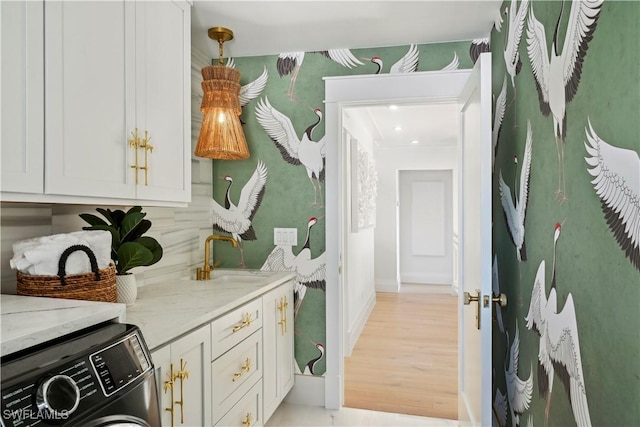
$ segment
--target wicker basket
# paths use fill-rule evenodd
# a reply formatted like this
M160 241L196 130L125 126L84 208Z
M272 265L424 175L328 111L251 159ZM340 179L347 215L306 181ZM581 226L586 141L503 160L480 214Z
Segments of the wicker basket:
M27 275L17 271L17 295L83 300L106 302L117 302L116 270L113 264L104 269L98 269L97 261L94 254L90 248L84 245L73 245L66 249L61 255L58 266L58 276ZM74 275L66 275L65 270L67 258L75 251L82 251L86 253L90 260L92 272Z

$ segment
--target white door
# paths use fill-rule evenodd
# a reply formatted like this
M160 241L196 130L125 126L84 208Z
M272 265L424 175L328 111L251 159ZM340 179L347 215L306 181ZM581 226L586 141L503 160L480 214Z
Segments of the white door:
M452 248L453 244L452 170L400 170L398 174L399 212L398 227L400 260L398 264L401 283L451 285L453 280L453 263Z
M491 178L491 54L482 54L478 60L461 95L461 105L460 196L460 243L459 344L459 419L462 424L489 426L492 422L491 409L492 373L491 364L492 328L491 317ZM474 297L479 296L479 301L472 301L467 305L463 305L465 292Z

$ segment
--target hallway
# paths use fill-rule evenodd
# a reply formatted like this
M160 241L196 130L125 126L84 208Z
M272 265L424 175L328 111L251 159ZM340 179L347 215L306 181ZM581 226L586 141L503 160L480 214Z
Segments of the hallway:
M446 293L376 293L377 302L350 357L345 358L345 406L349 407L448 419L458 419L458 406L457 297Z

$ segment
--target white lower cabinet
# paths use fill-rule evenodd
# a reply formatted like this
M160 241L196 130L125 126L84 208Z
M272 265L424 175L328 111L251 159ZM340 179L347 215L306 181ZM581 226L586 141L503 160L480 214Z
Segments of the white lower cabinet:
M267 293L262 297L263 303L263 362L264 366L263 381L264 419L268 420L290 390L294 384L294 345L293 286L291 281Z
M217 426L242 427L260 426L264 424L262 417L262 406L263 402L262 395L262 381L258 381L233 407L232 409L227 412L225 416L218 421Z
M211 426L211 353L210 328L208 324L172 342L168 345L152 352L152 357L156 370L156 375L161 403L162 426Z
M289 281L216 318L208 324L152 352L161 400L162 426L263 426L294 385L293 281Z

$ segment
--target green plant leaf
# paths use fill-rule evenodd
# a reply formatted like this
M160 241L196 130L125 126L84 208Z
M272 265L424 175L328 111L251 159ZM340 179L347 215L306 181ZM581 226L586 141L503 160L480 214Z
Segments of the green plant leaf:
M83 214L78 215L86 222L92 226L103 225L105 226L108 225L103 219L95 215L87 213ZM83 227L83 229L88 229L87 227Z
M134 237L134 231L139 224L143 219L146 214L138 212L133 212L125 216L121 224L120 231L120 238L122 243L127 242L134 240L139 236Z
M137 239L136 242L141 244L152 252L153 258L148 265L152 265L158 262L162 258L163 254L163 250L161 246L157 240L151 237L145 236Z
M125 213L121 210L116 210L112 211L108 209L108 211L112 220L112 224L117 228L121 228L122 225L121 225L125 217Z
M119 209L115 210L100 208L96 208L96 211L106 218L109 223L104 221L99 217L91 214L80 214L81 218L91 225L82 229L86 230L107 230L112 234L111 250L111 256L116 264L118 274L122 274L135 267L152 265L158 262L163 256L163 249L155 238L142 236L151 228L152 222L143 218L147 215L142 210L142 206L133 206L125 212Z
M110 209L96 208L97 213L98 212L105 217L110 224L115 226L116 224L112 215L112 211Z
M137 226L134 230L132 230L128 237L128 240L133 241L137 240L140 237L151 228L151 221L147 220L148 219L143 219Z
M118 274L122 274L133 268L140 266L147 266L153 260L153 256L152 252L140 243L132 242L123 243L118 250L118 262L116 266Z
M127 212L127 214L137 212L142 212L142 207L140 206L132 206Z

